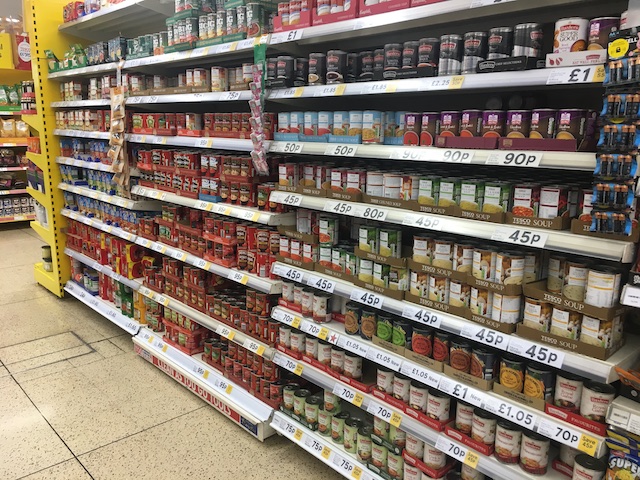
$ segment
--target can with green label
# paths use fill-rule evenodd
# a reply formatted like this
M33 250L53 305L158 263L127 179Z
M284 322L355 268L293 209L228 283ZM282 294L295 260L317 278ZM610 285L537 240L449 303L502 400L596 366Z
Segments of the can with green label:
M357 436L358 430L362 427L363 423L362 419L354 418L350 418L345 421L344 425L343 446L346 452L355 455L357 450Z
M485 181L481 179L465 179L461 181L460 205L461 209L471 211L482 211L485 189Z
M507 181L487 181L485 185L484 201L482 211L486 213L497 213L506 212L509 206L509 202L511 187L511 183Z
M358 245L360 250L371 253L378 254L378 227L363 225L359 227L359 241Z
M377 316L377 321L376 336L382 340L392 342L393 322L393 316L384 312L380 312Z

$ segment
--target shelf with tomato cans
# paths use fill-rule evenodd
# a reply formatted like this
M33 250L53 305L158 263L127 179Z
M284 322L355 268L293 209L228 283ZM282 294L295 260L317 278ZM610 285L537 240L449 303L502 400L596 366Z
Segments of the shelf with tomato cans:
M574 427L571 420L564 421L544 412L544 401L532 402L538 408L513 401L499 393L478 389L447 376L449 370L442 371L442 365L430 359L420 359L415 353L411 358L399 355L388 349L375 336L373 342L362 338L357 335L348 335L345 331L343 324L336 322L318 324L311 319L305 318L295 311L279 306L272 310L271 317L282 323L356 354L385 368L402 374L429 387L443 392L542 435L565 444L596 457L601 457L606 451L604 433L605 425L589 425L599 433L579 427ZM432 365L426 366L430 360ZM553 408L553 412L561 410Z
M540 476L525 472L517 465L501 463L495 457L482 454L447 435L435 429L431 428L412 416L391 405L370 393L361 391L339 380L313 365L300 361L279 351L274 357L274 362L284 368L326 390L332 391L336 395L357 407L418 438L430 446L434 447L455 459L497 480L511 480L515 478L535 479ZM275 416L279 416L281 427L286 428L287 422L302 431L297 424L286 416L276 412ZM559 480L564 476L549 468L544 477ZM296 434L289 429L289 435Z
M121 197L100 192L84 186L76 186L65 183L61 183L57 185L59 189L107 203L131 210L156 211L160 211L161 207L159 203L155 201L136 201Z
M133 338L135 352L197 395L251 434L262 441L275 433L274 429L270 425L270 419L273 412L273 408L252 395L246 390L225 377L219 372L198 358L199 354L190 356L182 352L165 341L162 335L143 327L139 334Z
M252 207L246 207L238 206L226 203L216 203L200 200L196 200L166 192L138 186L132 188L132 194L143 196L154 199L191 208L195 208L200 210L262 224L274 226L281 225L295 225L295 213L274 213L262 210Z
M273 191L270 196L270 202L297 207L377 221L480 239L496 241L513 245L543 249L625 263L631 262L635 254L635 244L631 241L614 241L610 239L572 234L570 231L560 231L495 223L443 215L425 214L414 211L356 202L335 200L327 198L280 191Z
M282 282L279 280L273 280L269 278L264 278L244 271L225 267L203 259L174 247L150 240L104 223L96 219L93 219L65 208L62 213L63 215L124 239L130 241L159 253L196 267L210 272L259 291L272 294L277 294L282 292Z
M640 357L640 352L635 346L638 337L631 337L626 344L605 361L536 343L526 339L500 332L458 316L424 307L405 300L397 300L365 289L320 272L303 270L277 261L272 267L272 272L286 280L307 284L311 280L324 279L328 288L316 287L331 293L357 302L369 307L384 311L433 328L455 334L518 356L530 361L535 361L558 369L576 374L599 382L610 383L619 379L614 367L631 368Z

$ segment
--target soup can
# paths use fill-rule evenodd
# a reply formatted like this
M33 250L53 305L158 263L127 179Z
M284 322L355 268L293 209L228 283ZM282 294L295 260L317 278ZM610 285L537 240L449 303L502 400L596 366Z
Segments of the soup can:
M557 116L557 132L555 138L561 140L577 140L579 143L584 137L587 118L587 114L586 110L580 109L563 109L558 111Z
M429 289L428 298L433 301L448 304L450 295L450 280L448 277L435 275L429 275Z
M516 25L514 29L514 43L513 56L523 56L540 58L544 56L543 43L543 32L542 25L538 23L525 23Z
M569 189L566 185L561 185L556 184L552 185L545 185L540 188L540 204L538 214L540 218L551 219L563 216L568 213Z
M536 109L532 111L531 118L531 124L529 138L535 139L546 138L553 138L554 136L556 125L556 117L557 111L552 109Z
M488 42L488 52L487 59L492 60L509 57L512 55L513 47L513 27L497 27L489 29Z
M425 412L427 407L428 394L428 390L426 386L422 383L415 380L411 382L409 394L409 403L410 407L416 410L420 411Z
M430 358L432 356L433 348L433 329L424 326L416 324L413 328L411 343L411 348L414 353Z
M464 282L451 279L449 286L450 290L449 297L449 305L460 307L464 307L469 308L470 304L471 290L471 286Z
M463 52L463 38L460 34L442 35L440 41L439 67L438 71L440 76L459 75L461 72Z
M455 429L459 431L470 437L472 428L474 407L459 400L456 405Z
M471 359L472 349L470 344L466 341L452 340L450 348L450 366L455 369L462 372L469 373L471 365Z
M615 306L617 300L620 287L621 276L619 272L612 268L604 268L596 269L590 268L587 273L587 279L584 302L595 307L608 308Z
M506 124L506 112L499 110L485 110L482 115L482 136L489 138L496 138L504 136Z
M392 335L392 344L402 347L406 347L410 349L411 345L411 339L413 332L413 323L405 320L397 319L393 320Z
M429 66L434 67L438 66L440 47L440 40L437 38L423 38L419 40L418 51L418 67L425 67Z
M324 85L326 76L327 68L327 59L326 54L322 53L310 53L309 56L309 76L308 81L309 85Z
M506 138L528 138L530 134L531 124L531 111L527 110L507 110L506 125Z
M440 114L439 112L424 112L421 117L420 146L432 146L435 141L435 137L439 134Z
M321 408L318 412L318 431L321 435L326 436L331 436L331 423L333 418L333 414Z
M439 135L444 136L459 136L460 132L460 128L461 112L457 111L444 111L440 113Z
M544 332L549 332L550 323L553 307L550 303L527 297L524 303L523 326Z
M520 455L522 436L522 430L516 425L505 420L501 420L497 422L495 443L495 455L497 459L503 463L512 464L518 463Z
M472 419L471 439L475 440L489 446L493 446L495 441L496 428L497 424L497 420L494 415L479 408L475 408Z
M497 356L491 351L484 348L473 348L472 350L471 357L470 374L475 377L487 380L492 380L496 374L497 366Z
M616 391L612 385L599 383L594 381L588 381L584 384L580 407L580 415L586 418L597 422L604 423L609 406L615 397Z
M573 412L578 412L581 401L584 381L582 377L565 372L561 372L556 375L553 404L556 406Z
M529 473L540 475L544 475L547 470L549 459L550 440L536 433L528 431L523 431L521 448L520 453L520 465L522 469Z
M460 128L460 137L477 137L481 135L482 125L482 110L464 110L461 115Z
M424 451L422 461L430 468L437 470L441 469L446 465L447 461L447 456L441 451L436 448L429 445L424 445Z
M416 67L418 64L419 49L419 45L420 45L418 41L408 41L403 44L402 57L402 68L407 69Z
M344 429L346 420L349 419L350 415L349 412L343 412L334 414L331 423L331 433L332 441L338 444L342 445L344 441Z
M362 427L363 423L362 420L355 418L350 418L345 421L344 428L344 439L343 446L346 452L350 453L355 455L357 451L357 436L358 430Z
M407 433L406 438L406 451L412 456L418 459L422 458L424 454L425 442L418 437Z
M326 61L326 84L340 83L344 83L346 78L347 68L347 53L341 50L331 50L327 52Z
M448 364L449 362L449 351L451 339L451 336L445 332L440 331L436 331L434 335L433 358L434 360Z
M402 67L402 63L403 45L398 43L392 43L384 45L384 71L397 70Z
M620 17L599 17L591 20L589 24L588 43L587 50L598 50L607 48L609 40L609 34L618 30L620 26Z
M586 264L571 261L567 260L564 265L563 285L562 294L568 299L580 302L584 300L587 281L587 277L589 269Z
M467 32L464 36L462 65L461 74L471 74L476 73L476 67L479 62L486 59L488 52L488 36L487 32Z
M519 323L521 314L521 304L522 296L520 295L511 296L500 294L494 291L491 313L492 320L505 324L515 324Z
M504 285L519 285L523 283L525 266L525 257L521 255L502 252L499 252L496 257L495 282Z
M497 253L491 249L476 248L473 254L472 273L473 277L482 280L494 281L495 277L497 257Z
M575 462L573 475L573 479L596 480L602 480L604 477L607 470L607 464L602 460L592 457L587 454L580 454L575 457Z
M525 362L520 360L518 357L510 354L506 354L500 359L499 383L504 387L517 392L522 392L524 387L524 378Z
M553 392L555 384L555 373L543 365L537 364L529 364L526 368L523 392L528 397L540 399L551 402L553 398Z
M372 445L371 460L371 464L373 465L382 471L387 471L387 464L388 450L386 446L373 442Z
M569 310L561 309L563 308L553 307L550 328L550 333L566 338L573 339L578 339L580 329L582 314Z
M347 133L348 136L353 136L362 135L363 123L363 111L349 111L349 127Z
M403 475L404 469L404 462L402 454L396 454L389 450L387 458L387 472L390 477L396 480L401 480Z
M565 18L557 20L555 26L553 48L553 53L562 53L577 52L586 50L589 34L589 20L582 18L572 17L574 18Z
M381 111L367 110L363 112L362 135L362 144L379 144L383 143L384 138L383 134L382 115Z

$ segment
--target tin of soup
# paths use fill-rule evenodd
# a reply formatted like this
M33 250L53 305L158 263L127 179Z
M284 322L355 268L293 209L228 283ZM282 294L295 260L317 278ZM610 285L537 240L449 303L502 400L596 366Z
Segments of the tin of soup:
M522 430L516 425L505 420L501 420L497 422L495 444L495 455L502 463L513 464L518 463L520 455L522 436Z
M419 40L418 53L418 67L424 67L428 66L435 67L438 65L440 46L440 40L437 38L423 38Z
M532 112L528 110L507 110L506 125L506 138L528 138L530 134Z
M460 137L477 137L481 135L482 123L482 110L464 110L462 112L460 124Z
M555 26L553 49L553 53L560 53L577 52L586 50L589 33L589 20L582 18L573 17L575 18L565 18L557 20Z
M444 136L459 136L460 132L460 126L461 112L457 111L443 111L440 115L440 122L439 135Z
M504 387L517 392L522 392L524 385L524 378L525 362L520 360L513 355L507 354L502 357L500 361L500 371L499 375L500 383Z
M544 475L547 471L549 456L550 440L534 432L524 431L522 437L522 441L520 453L520 465L523 470L530 473L540 475Z
M579 410L581 401L584 381L582 377L564 372L560 372L556 376L554 395L554 399L553 403L558 407L571 411L576 412Z
M556 127L556 117L557 111L552 109L536 109L532 111L531 118L531 124L529 138L535 139L546 138L553 138Z
M497 27L489 29L488 44L488 52L487 59L492 60L509 57L512 55L513 47L513 27Z
M462 35L452 34L450 35L443 35L440 39L440 50L438 70L440 76L457 75L461 73L463 50L463 40Z
M553 308L552 304L528 297L525 300L523 318L523 326L548 333Z
M598 50L607 48L609 40L609 34L618 30L620 23L620 17L599 17L591 20L589 24L588 45L587 50Z

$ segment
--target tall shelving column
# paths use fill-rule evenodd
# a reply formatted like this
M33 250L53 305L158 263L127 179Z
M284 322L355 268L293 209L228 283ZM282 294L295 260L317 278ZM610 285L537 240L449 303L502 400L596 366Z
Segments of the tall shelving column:
M64 253L66 237L63 231L67 224L66 218L60 214L64 206L63 192L56 187L61 181L60 171L54 159L61 154L59 144L53 132L55 128L55 115L50 106L51 102L59 99L59 83L48 79L48 67L44 50L65 51L75 38L58 33L58 26L63 23L62 13L65 0L24 0L25 25L30 37L31 46L33 78L35 83L37 114L24 118L33 129L39 131L41 154L28 153L28 158L44 172L46 191L35 198L47 210L48 226L31 225L51 248L53 268L51 272L44 271L42 263L35 263L34 274L36 281L56 295L62 297L64 292L63 288L70 275L70 260Z

